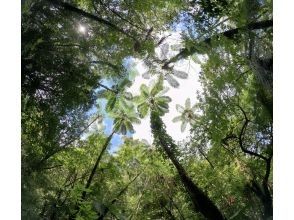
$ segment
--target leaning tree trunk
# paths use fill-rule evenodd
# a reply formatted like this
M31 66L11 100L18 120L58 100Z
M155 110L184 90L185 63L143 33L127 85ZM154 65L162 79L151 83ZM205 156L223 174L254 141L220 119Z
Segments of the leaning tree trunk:
M188 175L182 165L178 161L175 155L174 150L176 149L176 145L173 142L172 138L166 133L165 126L157 112L153 111L151 113L151 127L155 142L159 146L161 146L163 150L168 157L172 162L176 168L181 180L181 181L190 197L196 211L201 213L205 217L210 220L221 220L225 219L221 212L209 197L202 192L202 191L192 180Z
M115 132L113 131L108 137L106 140L98 157L93 168L92 167L91 173L87 181L85 186L85 190L82 192L81 201L82 203L85 200L87 192L87 190L90 186L92 182L97 169L102 157L104 154L111 140L113 135ZM76 212L68 219L75 219L76 215L79 211L80 209L80 205L77 205L76 210Z
M119 200L117 199L124 194L127 190L130 185L134 182L141 173L139 173L119 192L115 198L115 199L112 200L110 204L111 205L116 204L114 203ZM108 213L110 211L108 206L107 206L98 218L98 220L103 220Z

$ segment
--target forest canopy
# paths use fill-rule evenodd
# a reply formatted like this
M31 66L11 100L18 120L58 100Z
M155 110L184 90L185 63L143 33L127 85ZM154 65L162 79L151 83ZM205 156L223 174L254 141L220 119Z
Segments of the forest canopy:
M273 20L271 0L62 0L26 0L22 2L21 23L21 215L23 219L129 219L207 219L211 220L236 219L273 219L273 180L272 176L273 150ZM196 74L198 80L193 87L194 94L180 94L184 104L175 103L169 91L180 91L184 81L192 80ZM147 118L152 142L135 138L139 123L145 123ZM181 142L168 132L170 123L176 123L180 129L175 132L188 134ZM174 103L177 112L170 120L163 117L171 112L171 103ZM199 67L199 72L189 71L192 65ZM132 93L134 85L138 88L138 93Z

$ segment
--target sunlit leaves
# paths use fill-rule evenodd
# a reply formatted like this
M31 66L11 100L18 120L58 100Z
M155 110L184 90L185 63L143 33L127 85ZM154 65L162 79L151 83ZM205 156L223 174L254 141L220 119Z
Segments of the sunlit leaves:
M113 118L114 118L114 131L121 134L126 135L127 131L133 133L135 132L133 126L133 124L140 124L141 122L137 117L137 115L130 109L122 108L118 108L108 114Z
M181 132L184 132L188 123L187 121L183 121L181 125Z
M172 121L173 122L178 122L182 120L182 116L177 116L173 118Z
M149 108L148 103L142 103L138 105L137 108L138 112L140 117L143 118L148 114Z
M185 109L185 108L178 104L176 104L176 109L179 113L183 113Z
M179 83L178 82L174 77L169 74L167 74L166 73L165 78L170 85L175 88L178 88L179 87Z
M188 78L188 74L186 72L177 70L173 70L173 74L177 77L183 79L187 79Z
M186 98L185 105L185 109L190 109L191 107L191 102L189 97L187 100Z
M163 77L161 76L160 75L157 81L156 81L152 87L151 92L150 90L150 95L153 96L157 95L159 92L163 90Z
M187 124L194 125L196 121L196 116L195 111L197 110L197 106L195 103L195 105L191 107L191 103L190 98L187 98L185 102L185 107L182 106L178 104L176 104L176 110L181 114L180 116L176 116L172 121L174 122L178 122L180 121L182 122L181 127L181 132L184 132L185 128L186 130Z
M171 98L167 96L162 96L162 93L167 92L162 90L165 88L163 86L163 78L161 77L160 76L156 82L151 82L151 88L148 88L145 84L141 85L140 89L141 93L140 96L133 97L137 104L137 109L141 118L145 117L148 114L149 110L157 111L160 115L163 115L168 112L168 103L171 102Z
M149 95L149 91L148 87L144 84L143 83L140 87L140 91L144 98L147 98Z

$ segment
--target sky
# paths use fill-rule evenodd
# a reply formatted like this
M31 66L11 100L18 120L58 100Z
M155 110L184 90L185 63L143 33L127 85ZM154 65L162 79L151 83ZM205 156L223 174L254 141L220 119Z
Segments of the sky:
M182 133L180 128L181 122L173 123L172 120L174 117L179 115L176 109L176 104L184 105L187 98L191 98L191 104L194 105L196 98L196 91L201 89L200 83L198 82L198 78L200 70L200 65L195 63L191 60L184 60L175 65L175 69L184 71L188 73L188 79L176 79L181 85L177 88L173 88L164 80L164 86L169 87L169 91L165 95L170 97L172 100L169 104L169 112L165 114L162 118L166 126L166 129L169 135L176 141L180 141L184 139L188 136L189 132L189 126L187 126L186 131ZM149 117L145 117L139 125L134 125L135 132L132 138L141 140L143 139L147 140L149 144L152 144L153 139L151 134L150 121ZM143 78L142 74L145 70L145 69L141 61L137 66L139 73L129 91L134 95L139 95L139 90L140 86L144 83L148 86L149 82L154 78L148 80Z
M191 98L191 104L194 105L196 98L196 91L199 90L201 91L201 86L198 79L199 79L200 65L192 61L192 59L187 59L179 61L175 64L174 69L183 71L189 74L187 79L176 79L180 84L179 88L174 88L169 85L168 82L164 81L164 86L169 87L169 91L165 95L169 96L172 100L169 104L169 112L165 114L162 118L166 126L166 129L169 135L176 141L180 141L186 138L189 134L189 124L186 129L182 134L180 127L181 123L179 122L175 123L171 122L174 117L179 115L176 109L176 104L184 105L187 98ZM148 70L142 61L138 60L133 60L138 64L134 67L137 69L138 73L134 80L133 84L128 91L135 95L139 95L139 90L140 86L144 83L148 86L151 80L155 80L157 76L152 77L149 79L142 78L142 74ZM141 120L141 124L135 124L134 127L135 133L131 135L134 139L145 140L150 144L152 144L153 140L151 133L150 123L150 119L148 116ZM181 40L181 36L179 32L173 32L170 37L168 37L164 43L171 45L180 45ZM174 51L170 49L167 54L167 58L171 57L178 53L178 51ZM156 52L160 54L160 50L158 47Z
M185 131L181 133L181 122L173 123L172 119L180 114L176 109L176 104L184 106L187 98L190 98L192 107L195 103L197 90L201 90L201 86L198 80L199 79L200 65L195 63L192 59L186 59L177 62L174 66L174 70L179 70L188 73L188 79L182 79L176 78L180 85L178 88L174 88L169 85L167 81L164 81L164 86L168 87L169 91L165 95L170 97L172 100L169 104L169 112L165 114L162 118L166 126L167 133L176 141L181 141L189 135L189 125L187 126ZM142 74L148 70L143 61L138 59L128 58L125 63L127 68L129 67L137 69L137 74L134 79L132 86L127 90L135 96L140 94L139 89L143 83L148 86L152 80L158 79L156 75L148 79L143 78ZM153 141L150 125L150 115L149 115L142 119L140 124L134 124L135 134L127 133L127 137L133 137L134 139L145 140L151 145ZM163 44L169 45L169 49L166 58L168 59L179 52L171 49L170 45L176 45L180 46L181 40L180 32L173 31ZM98 130L103 130L106 135L108 135L112 132L113 124L113 120L105 114L105 110L102 110L102 114L104 115L102 124L98 126ZM110 153L115 153L123 143L122 135L114 133L109 150ZM106 103L106 99L98 101L101 109L105 109ZM108 81L101 82L111 88L112 82ZM156 52L160 58L161 51L160 48L156 48ZM89 113L94 113L98 109L92 108ZM97 124L93 124L92 129L97 129ZM166 33L168 36L170 33Z

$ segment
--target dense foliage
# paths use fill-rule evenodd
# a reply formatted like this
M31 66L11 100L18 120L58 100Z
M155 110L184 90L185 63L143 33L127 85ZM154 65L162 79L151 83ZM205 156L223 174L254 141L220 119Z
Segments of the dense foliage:
M22 219L29 219L220 219L272 219L272 190L273 125L272 90L273 85L272 48L272 0L266 0L148 0L144 1L138 0L27 0L22 2L22 79L21 90L22 142L21 147L22 169ZM195 88L194 100L187 98L184 106L175 105L179 115L174 115L173 123L182 123L179 132L184 132L190 123L189 137L178 143L167 133L162 117L168 112L172 98L166 95L167 90L182 88L177 79L188 80L188 73L174 67L185 58L201 66L199 77L201 88ZM130 137L137 130L133 127L148 115L154 143L150 144ZM153 78L149 85L141 84L139 95L132 94L129 89L140 73L146 79ZM119 134L124 141L115 154L109 151L114 136ZM180 33L181 38L174 46L166 43L172 33ZM134 60L142 60L147 70L144 74L136 70ZM105 123L111 119L112 125Z

